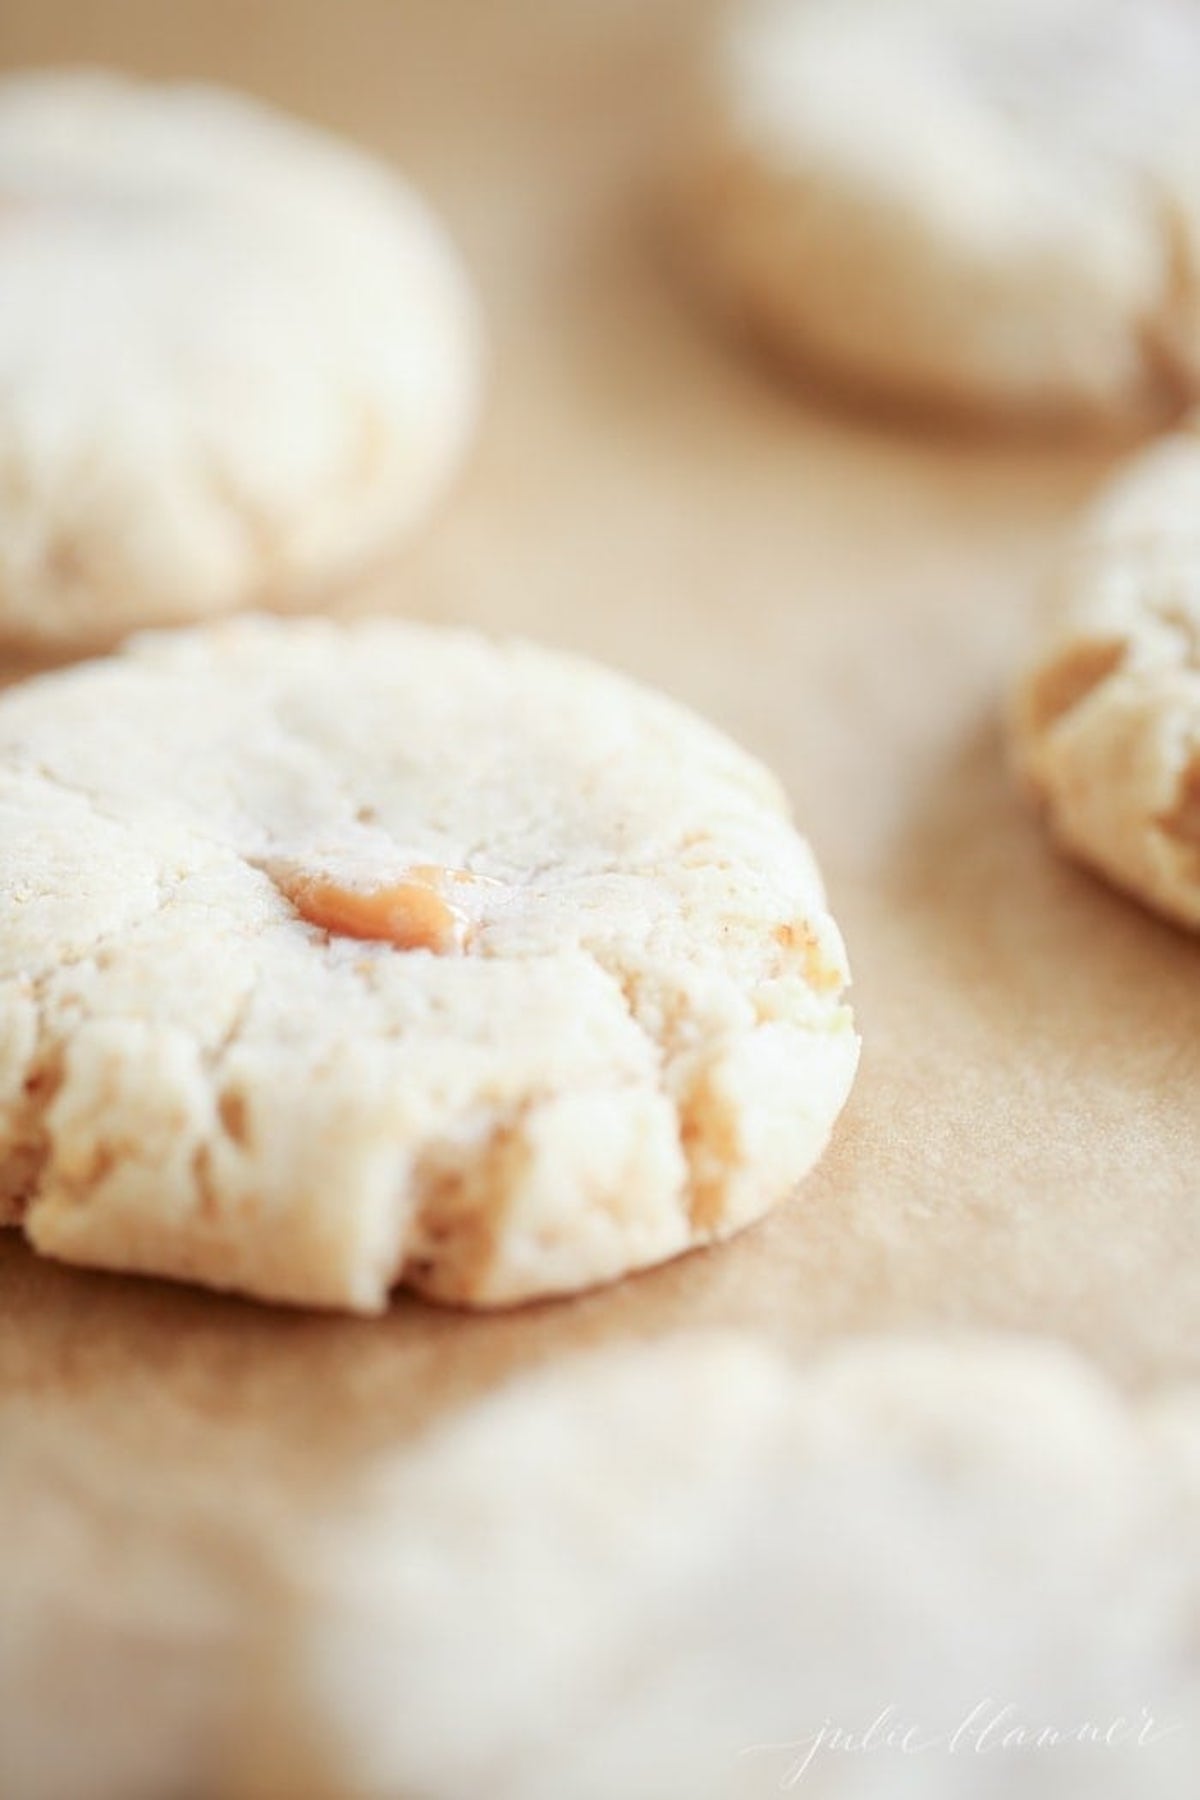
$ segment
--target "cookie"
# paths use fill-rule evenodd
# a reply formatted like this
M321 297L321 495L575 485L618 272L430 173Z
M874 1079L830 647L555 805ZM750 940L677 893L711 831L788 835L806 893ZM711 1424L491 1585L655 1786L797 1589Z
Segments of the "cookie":
M242 1456L234 1493L221 1455L202 1468L182 1457L154 1370L136 1406L116 1405L107 1367L98 1408L37 1392L0 1401L1 1791L20 1800L157 1800L178 1793L298 1800L458 1800L479 1791L490 1800L761 1800L768 1794L895 1797L894 1769L920 1771L919 1800L1193 1800L1200 1710L1200 1397L1183 1386L1131 1400L1065 1348L978 1334L869 1336L795 1367L763 1345L729 1333L690 1333L565 1357L501 1382L402 1447L382 1424L366 1463L339 1447L325 1456L319 1499ZM150 1390L155 1429L176 1453L145 1454ZM1004 1730L1058 1730L1026 1753ZM227 1448L229 1434L204 1415L196 1431Z
M1060 843L1082 861L1179 923L1200 929L1200 421L1136 457L1082 520L1057 579L1044 629L1019 682L1012 710L1015 759Z
M664 699L587 664L527 646L381 619L349 625L252 619L137 640L121 655L27 683L0 698L0 1204L40 1251L80 1263L180 1277L276 1299L373 1311L397 1282L444 1300L486 1306L582 1288L730 1234L785 1198L821 1152L854 1073L858 1044L843 996L848 971L815 867L772 777L722 736Z
M729 1336L691 1335L605 1351L513 1380L375 1468L330 1514L320 1541L290 1559L301 1629L278 1637L299 1723L328 1722L326 1794L454 1800L481 1789L497 1800L611 1800L753 1800L773 1793L1009 1800L1188 1799L1195 1791L1194 1731L1200 1723L1200 1400L1185 1388L1133 1403L1064 1348L983 1336L865 1338L798 1370L760 1345ZM293 1791L298 1757L269 1791Z
M1200 384L1200 15L1190 0L763 0L735 16L710 61L682 152L679 197L683 237L698 275L725 308L782 360L890 402L996 420L1133 424L1177 408Z
M198 86L152 86L94 72L15 76L0 85L0 636L51 649L111 642L134 625L194 620L248 605L306 605L413 525L442 490L462 455L477 410L480 352L476 311L456 256L423 201L382 166L334 139L233 94Z

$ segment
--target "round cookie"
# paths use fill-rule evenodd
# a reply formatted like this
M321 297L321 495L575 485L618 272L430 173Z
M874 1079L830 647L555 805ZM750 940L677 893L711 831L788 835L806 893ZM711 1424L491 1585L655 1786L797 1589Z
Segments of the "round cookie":
M0 698L0 1211L42 1251L75 1262L187 1278L271 1298L373 1311L397 1282L447 1301L489 1306L582 1288L730 1234L785 1198L822 1151L857 1064L844 953L813 863L767 771L715 731L666 700L581 661L469 634L380 620L346 624L253 620L139 639L119 656L29 682Z
M1200 384L1200 11L1188 0L761 0L733 18L713 57L684 150L680 199L683 227L695 268L727 309L782 358L887 400L997 419L1134 423L1178 407Z
M1054 834L1073 854L1180 923L1200 929L1200 419L1191 428L1157 444L1135 460L1084 517L1058 579L1044 633L1018 686L1012 711L1017 763L1045 808Z
M422 200L382 166L332 138L230 93L198 86L156 87L93 72L17 76L0 82L0 635L51 648L110 642L134 625L197 619L249 605L305 605L425 513L459 462L478 407L480 347L476 311L454 252Z

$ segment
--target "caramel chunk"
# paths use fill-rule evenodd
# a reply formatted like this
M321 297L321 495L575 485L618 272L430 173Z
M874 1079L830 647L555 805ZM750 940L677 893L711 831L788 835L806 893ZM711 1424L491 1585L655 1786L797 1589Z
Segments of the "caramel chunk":
M443 954L464 948L468 921L467 913L448 899L444 889L474 883L476 878L463 871L420 865L407 870L401 879L376 887L348 886L326 875L297 875L279 884L306 921L327 932L359 939L387 942L402 950L424 949Z
M805 978L816 992L840 991L846 982L842 971L825 959L818 936L806 921L800 919L793 922L777 925L773 934L777 942L788 952L798 952L804 966Z

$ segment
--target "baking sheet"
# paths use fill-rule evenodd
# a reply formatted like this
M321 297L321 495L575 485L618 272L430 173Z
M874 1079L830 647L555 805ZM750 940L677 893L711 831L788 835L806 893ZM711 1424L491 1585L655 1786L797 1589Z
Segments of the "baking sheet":
M520 1369L577 1349L714 1324L742 1327L797 1356L864 1329L1006 1328L1070 1341L1131 1389L1195 1374L1200 1366L1200 1043L1196 945L1056 860L1005 775L997 701L1064 523L1121 450L1116 444L994 442L875 420L777 382L696 314L661 252L653 188L681 54L708 11L696 4L354 0L232 4L225 0L4 0L0 65L97 60L157 75L205 75L237 83L355 137L410 169L446 214L472 266L489 318L494 362L486 421L468 475L427 536L344 601L524 633L602 658L700 708L778 769L820 858L851 955L865 1058L831 1155L797 1200L737 1242L573 1301L481 1318L399 1299L381 1321L331 1319L39 1263L11 1233L0 1238L0 1401L35 1399L40 1417L103 1443L145 1474L184 1472L233 1518L251 1489L264 1516L298 1513L362 1462Z

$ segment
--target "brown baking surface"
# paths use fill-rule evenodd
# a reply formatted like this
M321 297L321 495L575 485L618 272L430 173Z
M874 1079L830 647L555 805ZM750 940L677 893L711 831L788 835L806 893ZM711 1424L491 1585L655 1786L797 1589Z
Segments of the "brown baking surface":
M371 1450L395 1443L507 1373L582 1346L713 1324L742 1326L799 1354L839 1336L879 1328L1009 1327L1067 1339L1136 1387L1200 1370L1200 973L1197 946L1056 860L1006 779L997 724L997 698L1062 524L1117 453L1111 446L994 444L877 422L781 388L695 316L659 256L648 192L680 53L705 11L689 4L355 0L232 4L230 0L7 0L0 18L0 64L100 60L157 75L206 75L237 83L355 136L413 171L449 218L482 288L494 345L493 378L483 437L461 489L417 547L350 601L531 634L614 663L705 711L779 770L818 852L851 953L865 1052L858 1086L827 1162L794 1203L737 1242L585 1297L504 1316L466 1317L400 1298L381 1321L323 1318L39 1263L13 1233L0 1237L0 1398L35 1395L42 1414L106 1439L144 1469L170 1462L237 1494L240 1476L291 1509Z

